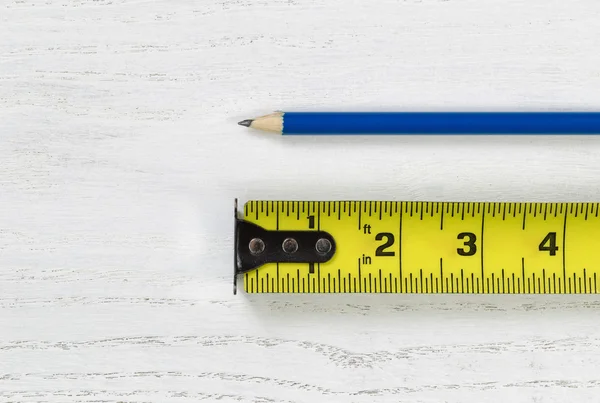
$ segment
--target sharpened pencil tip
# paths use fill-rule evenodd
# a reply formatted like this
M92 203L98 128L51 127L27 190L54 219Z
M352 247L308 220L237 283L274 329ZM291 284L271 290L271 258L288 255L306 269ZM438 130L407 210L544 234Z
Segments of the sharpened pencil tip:
M250 127L253 121L252 119L245 119L247 120L243 120L237 123L239 124L239 125L247 127Z

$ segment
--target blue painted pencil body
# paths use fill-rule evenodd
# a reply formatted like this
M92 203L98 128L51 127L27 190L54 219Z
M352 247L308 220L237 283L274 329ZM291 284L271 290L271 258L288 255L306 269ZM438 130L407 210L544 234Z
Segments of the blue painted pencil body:
M600 134L600 112L373 112L284 112L283 117L283 135L300 135L323 134L337 135L348 134L539 134Z

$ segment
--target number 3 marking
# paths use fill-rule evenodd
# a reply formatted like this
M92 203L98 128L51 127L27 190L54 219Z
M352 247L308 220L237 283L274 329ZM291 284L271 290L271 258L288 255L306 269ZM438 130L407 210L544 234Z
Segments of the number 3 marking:
M461 240L465 238L469 238L464 243L465 246L468 246L468 251L463 248L457 248L457 253L462 256L471 256L475 254L477 250L477 248L475 244L476 240L475 234L468 232L465 232L458 234L457 239Z

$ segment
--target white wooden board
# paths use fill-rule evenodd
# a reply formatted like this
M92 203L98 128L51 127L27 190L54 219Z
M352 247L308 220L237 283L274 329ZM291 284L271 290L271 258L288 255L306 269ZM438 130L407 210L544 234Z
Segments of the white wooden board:
M444 0L320 1L308 0L170 0L5 0L0 3L0 401L13 402L446 402L587 402L597 400L600 389L600 303L596 296L562 296L232 295L232 208L234 199L319 199L545 201L600 201L600 137L375 137L284 138L250 132L235 122L275 110L369 110L592 109L600 107L600 3L596 1L518 0Z

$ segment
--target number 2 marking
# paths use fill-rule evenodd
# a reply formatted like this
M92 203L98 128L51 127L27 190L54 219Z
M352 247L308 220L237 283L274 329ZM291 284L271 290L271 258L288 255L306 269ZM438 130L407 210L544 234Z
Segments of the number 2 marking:
M378 233L375 238L375 239L379 241L383 239L384 237L386 238L386 242L378 247L375 254L377 256L395 256L395 252L393 251L385 251L385 250L393 245L394 241L394 235L391 233Z

